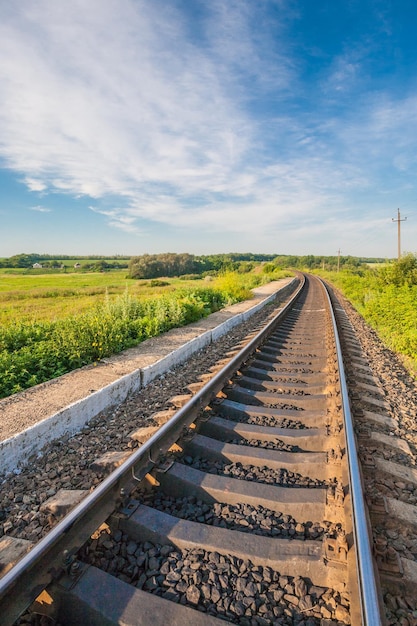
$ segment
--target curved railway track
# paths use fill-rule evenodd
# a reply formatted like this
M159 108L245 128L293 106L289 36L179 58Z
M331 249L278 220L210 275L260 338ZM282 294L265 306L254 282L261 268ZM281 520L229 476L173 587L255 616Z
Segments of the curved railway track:
M51 624L71 625L84 624L219 624L224 621L247 626L283 624L325 625L340 624L384 624L381 594L372 551L374 543L365 506L349 398L334 315L326 290L318 279L309 277L284 309L232 357L226 359L189 389L193 395L171 398L170 419L149 438L142 428L131 436L142 444L134 451L109 453L96 460L96 470L111 474L90 493L63 490L50 504L50 514L58 518L72 506L72 510L0 580L0 623L11 624L35 600L31 612L50 616ZM397 563L384 572L388 580L398 578ZM346 322L338 304L335 311L347 333ZM166 410L153 419L167 420Z

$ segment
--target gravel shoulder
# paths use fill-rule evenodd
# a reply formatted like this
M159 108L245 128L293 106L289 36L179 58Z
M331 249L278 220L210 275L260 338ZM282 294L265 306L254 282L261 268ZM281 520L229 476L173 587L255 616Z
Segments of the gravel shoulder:
M190 325L170 331L160 336L147 340L135 347L101 361L97 366L89 365L0 401L0 441L3 441L53 415L64 408L115 381L123 376L141 368L151 365L194 338L214 328L234 316L251 308L270 295L289 284L293 278L278 280L253 290L253 299L230 306Z

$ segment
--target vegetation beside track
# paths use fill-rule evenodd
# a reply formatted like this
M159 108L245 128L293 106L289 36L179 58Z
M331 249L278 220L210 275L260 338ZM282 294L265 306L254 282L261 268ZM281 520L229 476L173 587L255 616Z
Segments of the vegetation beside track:
M253 297L250 289L269 280L282 277L285 273L277 271L271 276L265 273L244 273L228 272L207 283L200 281L188 281L188 285L176 283L173 287L169 281L157 281L154 288L159 293L140 297L131 294L128 289L111 299L108 295L91 305L89 309L79 314L70 314L54 320L26 318L3 324L0 328L0 397L5 397L88 364L97 363L101 359L134 346L146 339L197 320L228 305ZM164 285L172 289L166 293L160 293Z
M288 275L288 267L316 272L340 289L364 318L378 333L387 346L404 356L410 370L417 376L417 257L411 254L405 255L398 262L350 257L278 256L272 259L267 255L216 255L206 257L166 254L135 257L130 260L127 277L127 257L78 259L61 258L61 271L54 270L54 260L42 258L43 269L32 269L33 255L18 255L11 260L3 260L4 270L0 277L0 397L7 396L138 344L145 339L196 320L227 305L250 297L250 289L262 283ZM166 278L180 269L191 273ZM104 266L100 271L92 271L99 262ZM82 266L74 272L76 264Z
M403 356L407 365L414 375L417 375L417 257L412 254L407 254L400 259L375 268L367 268L363 266L357 270L345 270L338 272L320 272L321 276L336 286L355 307L363 317L376 331L387 346Z

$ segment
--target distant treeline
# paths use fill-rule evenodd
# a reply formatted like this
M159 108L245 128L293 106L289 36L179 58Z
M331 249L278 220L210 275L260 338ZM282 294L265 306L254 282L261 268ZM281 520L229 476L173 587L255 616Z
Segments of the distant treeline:
M30 254L20 254L7 258L0 258L0 268L31 268L36 263L41 264L43 268L60 268L62 264L69 265L69 262L82 262L82 268L85 269L127 268L130 257L118 255L112 256L103 256L95 255L85 256L53 255L32 253ZM91 263L86 263L83 261L91 261Z
M332 269L339 268L350 269L359 268L364 265L379 263L384 263L388 260L384 258L371 258L347 256L322 256L306 255L302 256L288 255L277 255L273 260L273 265L280 268L294 268L302 270L315 269Z
M250 253L242 254L236 253L201 256L196 256L185 253L181 254L165 253L152 255L148 254L130 258L129 267L129 277L138 279L192 275L202 275L212 272L226 271L249 272L258 265L263 264L263 272L272 274L275 270L284 268L305 269L309 270L323 268L330 270L338 267L346 269L358 269L365 263L383 262L385 259L369 259L347 256L335 256L329 257L309 255L305 256L254 254Z
M262 263L264 273L273 273L276 269L291 268L305 270L322 269L331 270L336 268L358 270L366 264L373 263L383 263L387 259L344 256L322 256L306 255L302 256L288 255L241 253L235 253L204 255L198 256L186 253L180 253L144 254L140 256L131 257L118 255L112 256L73 256L63 255L57 256L33 253L16 255L9 258L0 259L0 268L33 268L34 264L40 264L44 268L57 269L80 263L79 271L104 271L110 269L121 269L128 268L129 276L136 279L147 279L178 276L202 276L208 273L217 273L223 271L237 271L242 273L249 272Z

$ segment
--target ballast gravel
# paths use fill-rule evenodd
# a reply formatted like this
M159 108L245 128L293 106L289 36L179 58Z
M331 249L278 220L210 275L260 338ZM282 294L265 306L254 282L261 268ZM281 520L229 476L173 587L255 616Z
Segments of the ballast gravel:
M277 512L260 505L256 507L249 504L227 504L218 502L209 504L199 500L194 496L186 496L182 498L175 498L158 490L156 493L143 493L139 498L142 503L179 518L215 526L263 536L303 540L314 540L321 539L324 533L333 533L335 525L328 523L313 522L301 523L297 522L292 516Z
M260 426L268 426L272 427L293 429L300 430L309 429L300 420L293 420L288 418L265 414L266 415L256 414L250 415L246 414L242 414L238 416L231 414L226 417L232 421Z
M83 560L109 572L128 583L173 602L192 607L226 621L244 626L273 626L277 625L322 626L332 626L350 624L348 596L327 588L313 586L307 579L284 576L268 567L256 566L250 561L201 549L180 550L169 545L153 544L149 542L137 543L119 531L109 535L103 531L101 535L91 541L85 550Z
M302 412L304 411L304 408L290 404L291 403L272 401L274 400L267 400L263 402L263 406L267 406L271 408L283 410L288 410Z
M270 449L283 451L290 452L302 452L300 446L287 444L278 438L274 440L270 441L253 439L226 437L222 438L218 437L218 438L226 443L237 445L241 445L265 449Z
M252 465L245 465L239 462L233 463L228 463L225 461L215 461L198 457L184 456L182 460L184 464L199 470L217 475L221 475L244 480L283 486L298 487L307 487L314 488L327 486L328 483L319 479L314 479L288 470L284 468L276 469L269 468L265 466L259 467Z

